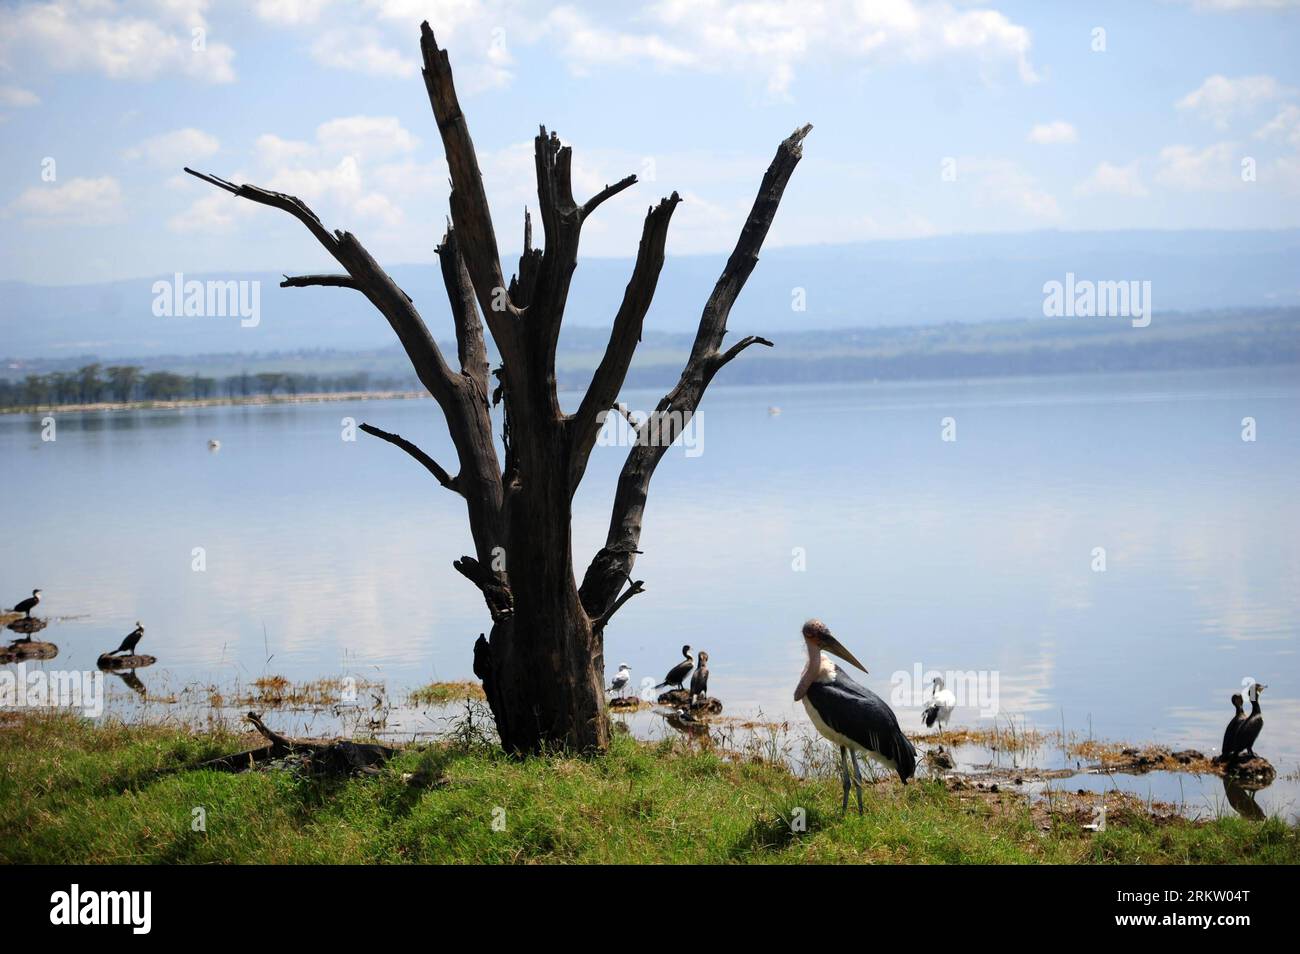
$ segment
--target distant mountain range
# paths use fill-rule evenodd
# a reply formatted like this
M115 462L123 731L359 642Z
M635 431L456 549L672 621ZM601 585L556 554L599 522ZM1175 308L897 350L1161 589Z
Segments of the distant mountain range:
M1283 308L1300 305L1300 230L1270 231L1177 231L1045 232L959 236L773 249L766 252L734 311L731 326L735 332L785 332L872 327L882 328L1041 318L1044 282L1064 281L1067 273L1094 281L1150 281L1156 322L1162 313L1240 308ZM65 358L80 354L103 359L285 351L313 348L353 351L386 347L394 340L385 322L357 293L340 289L280 289L278 272L186 275L188 281L260 281L260 314L256 327L242 327L238 317L160 317L154 314L154 281L172 282L171 275L76 286L42 286L0 281L0 354L9 358ZM725 260L722 254L672 257L666 262L646 330L672 335L690 332ZM592 337L586 329L609 326L631 269L631 260L585 258L575 274L566 322L577 340ZM452 335L437 264L392 266L393 277L417 303L437 338Z

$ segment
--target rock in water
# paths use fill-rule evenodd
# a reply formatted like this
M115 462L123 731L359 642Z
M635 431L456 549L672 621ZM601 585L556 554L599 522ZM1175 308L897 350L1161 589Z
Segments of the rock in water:
M45 660L55 658L59 652L58 646L52 643L39 641L22 640L11 643L7 646L0 645L0 664L19 662L25 660Z
M1221 764L1224 777L1233 780L1246 789L1255 789L1265 787L1273 782L1277 774L1271 763L1259 756L1252 758L1241 755Z

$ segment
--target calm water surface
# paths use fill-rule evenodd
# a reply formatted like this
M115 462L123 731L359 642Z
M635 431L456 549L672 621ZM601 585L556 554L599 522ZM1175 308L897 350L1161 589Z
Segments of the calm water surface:
M1248 676L1269 684L1260 750L1285 777L1259 796L1261 805L1295 816L1300 766L1300 500L1300 373L1283 369L955 382L712 389L705 401L699 457L675 447L655 475L637 570L647 589L624 608L607 633L606 662L631 664L635 677L662 676L684 643L710 651L711 689L733 713L806 721L789 699L803 662L799 624L820 615L872 671L865 682L889 699L893 674L933 669L997 673L999 719L1111 738L1217 750L1232 694ZM341 440L343 417L367 421L412 439L450 467L455 459L432 401L397 401L58 415L56 442L42 442L38 417L0 416L5 546L0 553L0 603L10 605L38 585L46 592L40 613L65 618L43 634L62 650L49 667L87 669L141 619L158 665L139 674L146 684L180 685L281 674L296 679L355 673L401 688L470 675L472 641L489 623L479 595L449 565L471 546L462 506L402 452L372 439ZM599 447L576 503L574 537L579 573L601 543L623 450ZM1142 794L1186 799L1223 800L1218 780L1149 778L1129 785ZM989 725L974 707L962 707L956 724ZM919 725L919 708L898 705L904 727ZM631 393L632 408L653 408L658 394ZM1241 440L1243 417L1257 420L1258 440ZM955 419L956 441L941 441L942 418ZM1106 571L1093 570L1097 547L1105 549ZM191 568L198 546L205 552L206 570Z

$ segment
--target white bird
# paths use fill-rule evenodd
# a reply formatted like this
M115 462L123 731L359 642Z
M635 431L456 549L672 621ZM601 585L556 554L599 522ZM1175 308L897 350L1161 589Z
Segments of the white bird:
M937 732L942 732L944 723L948 721L956 705L956 698L953 692L945 688L944 680L936 675L932 684L932 699L930 703L923 711L922 716L924 723L927 727L937 727Z
M866 672L865 667L837 640L821 620L811 619L804 624L802 631L808 654L807 665L794 693L794 701L802 701L809 716L820 734L839 746L843 789L842 812L847 810L850 777L848 763L852 752L853 780L860 816L863 812L861 771L856 757L859 752L897 773L904 784L915 774L916 751L901 729L894 713L879 696L852 680L830 660L826 653L833 654Z
M613 679L610 687L610 691L619 693L620 697L623 695L625 689L629 683L631 674L630 667L626 664L621 664L617 673Z
M218 451L221 446L220 441L216 439L209 439L208 443L208 447L210 451Z

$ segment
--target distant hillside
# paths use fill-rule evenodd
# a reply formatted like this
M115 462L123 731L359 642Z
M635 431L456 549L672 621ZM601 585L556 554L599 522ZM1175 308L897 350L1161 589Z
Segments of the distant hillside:
M1149 327L1135 329L1128 320L1109 318L1020 319L1012 321L814 331L765 331L775 340L775 348L753 348L723 371L718 384L741 384L923 379L1258 366L1300 363L1300 309L1221 310L1186 314L1158 314ZM160 355L116 361L139 366L143 374L163 371L211 380L216 393L247 393L248 379L271 373L295 377L292 393L320 389L325 378L334 382L324 389L416 389L420 388L402 351L396 344L363 351L312 349L254 354ZM677 379L692 342L691 334L647 332L628 375L627 387L668 387ZM557 381L563 390L585 389L602 354L608 331L577 327L565 332L557 358ZM0 370L0 382L17 387L32 376L75 376L79 368L101 360L91 353L52 359L9 359ZM455 354L454 343L444 342L445 353ZM17 391L11 403L24 403ZM355 374L361 383L342 380Z
M904 327L1041 317L1043 282L1063 279L1068 271L1092 280L1150 280L1157 324L1162 313L1214 309L1300 306L1300 230L1252 231L1037 233L959 236L768 250L738 303L731 323L734 330L779 332L871 327ZM339 289L280 289L278 272L232 275L186 275L190 279L261 281L260 324L243 329L235 318L160 318L152 313L154 278L89 285L52 287L0 282L0 337L6 355L51 357L90 354L104 358L298 350L307 347L352 351L384 348L391 344L391 331L357 293ZM648 332L683 333L690 331L722 265L723 256L681 256L668 259L646 327ZM631 268L631 260L586 258L580 261L570 300L567 328L606 327L618 304ZM395 266L393 276L416 301L437 337L450 336L444 294L435 264ZM806 311L792 310L795 289L804 289Z

